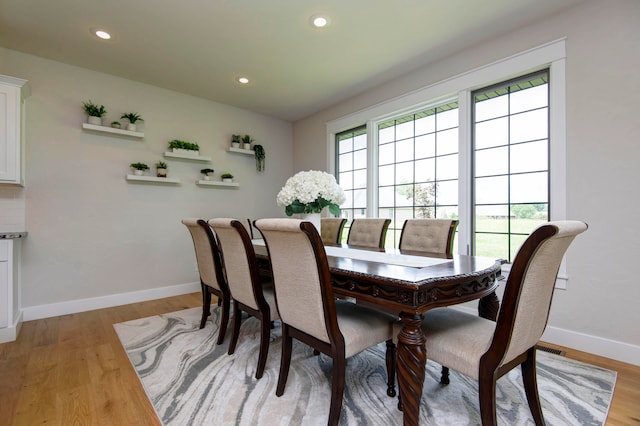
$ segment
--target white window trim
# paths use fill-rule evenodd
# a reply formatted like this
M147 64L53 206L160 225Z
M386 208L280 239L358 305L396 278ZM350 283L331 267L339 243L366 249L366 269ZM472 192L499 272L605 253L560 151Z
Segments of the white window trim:
M470 182L471 162L471 130L470 126L471 106L470 94L473 90L549 67L550 79L550 104L551 108L550 125L550 216L550 220L562 220L566 218L566 57L566 38L562 38L457 75L327 123L327 170L335 174L335 134L366 123L368 135L368 165L375 164L377 137L375 130L379 122L401 115L419 111L455 97L459 103L460 124L459 129L459 183ZM468 253L471 239L471 231L467 224L471 224L472 206L470 186L460 184L459 189L459 215L462 219L458 231L458 247L460 253ZM367 214L373 216L377 209L377 170L368 166L368 182L374 183L367 190ZM560 268L555 288L566 289L568 278L566 258Z

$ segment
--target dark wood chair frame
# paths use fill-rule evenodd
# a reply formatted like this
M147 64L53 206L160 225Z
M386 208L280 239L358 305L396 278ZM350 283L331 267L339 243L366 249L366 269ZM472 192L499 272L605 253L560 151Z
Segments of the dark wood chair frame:
M380 238L378 242L378 248L380 249L384 249L385 245L386 235L391 221L390 219L386 219L381 230L380 234ZM354 219L351 224L351 225L349 229L349 234L347 238L347 244L349 244L349 240L353 226L353 224L359 219ZM355 244L353 247L356 248Z
M276 396L282 396L285 388L292 356L292 338L296 339L332 358L333 363L332 376L332 387L330 409L328 425L337 425L339 420L342 405L345 382L346 363L344 338L338 327L337 316L330 271L323 243L315 228L311 223L303 222L300 227L309 237L316 258L318 273L321 285L321 294L323 302L324 316L327 327L330 343L324 342L286 323L282 322L282 353L279 377L276 392ZM395 345L391 340L387 341L386 365L388 378L388 396L395 396Z
M222 265L221 253L215 236L211 228L206 221L202 219L198 219L197 224L203 228L209 240L214 261L214 266L217 282L221 290L219 290L208 285L202 281L202 277L200 277L203 301L203 307L200 325L200 329L204 329L207 318L211 315L210 306L213 293L218 299L218 304L222 309L222 314L220 322L220 328L217 343L219 346L224 340L229 320L230 310L230 303L231 297Z
M258 319L261 323L261 332L258 362L255 378L259 379L263 376L269 347L270 330L273 326L271 319L271 309L263 294L263 284L260 276L255 253L249 234L245 226L239 220L232 220L231 225L240 235L245 250L250 271L251 282L255 299L259 309L256 310L234 299L233 304L232 334L228 352L229 356L234 353L238 341L241 322L241 311ZM224 248L222 248L222 254L224 260Z
M543 225L533 232L522 245L513 263L505 289L492 342L486 353L481 357L479 367L479 398L482 426L497 425L496 408L496 381L520 364L525 392L529 407L536 425L543 425L544 421L538 391L536 375L536 349L535 345L529 348L510 362L499 366L506 353L513 331L518 301L522 290L522 285L527 269L530 260L543 242L552 237L558 232L558 228L551 225Z

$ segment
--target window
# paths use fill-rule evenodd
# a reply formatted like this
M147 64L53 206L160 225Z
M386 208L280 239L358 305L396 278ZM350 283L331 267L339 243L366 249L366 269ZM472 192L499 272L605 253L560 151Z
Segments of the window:
M345 193L346 199L345 203L341 206L342 216L348 218L343 235L345 242L352 219L367 216L367 135L365 125L357 128L342 132L336 135L336 151L337 155L336 162L338 166L337 181L343 189Z
M549 219L549 73L545 71L472 92L473 106L473 193L474 197L473 254L512 260L520 246L533 229Z
M345 189L355 192L355 179L349 181L349 187L343 185L356 169L366 183L358 182L358 208L354 209L356 196L350 200L344 215L350 218L359 215L386 217L393 219L388 235L387 247L396 246L404 219L411 217L458 217L460 222L453 250L461 254L474 254L512 260L521 243L534 227L545 221L566 219L565 88L565 41L561 39L460 74L327 123L330 156L338 161L329 165ZM356 148L341 147L337 135L346 139L363 137L361 160L367 164L339 160L340 155ZM564 288L567 267L563 264L560 268L558 286Z
M458 218L458 102L453 102L399 118L383 122L378 125L378 217L392 219L387 235L386 247L398 247L402 227L406 219L417 218Z

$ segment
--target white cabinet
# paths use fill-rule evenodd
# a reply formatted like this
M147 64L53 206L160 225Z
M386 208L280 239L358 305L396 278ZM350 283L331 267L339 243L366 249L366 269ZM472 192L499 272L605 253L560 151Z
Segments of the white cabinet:
M30 94L29 87L26 80L0 75L0 183L24 185L24 101Z
M15 239L0 239L0 343L16 340L21 322L21 313L19 308L20 302L19 278L20 266L21 240L20 237Z

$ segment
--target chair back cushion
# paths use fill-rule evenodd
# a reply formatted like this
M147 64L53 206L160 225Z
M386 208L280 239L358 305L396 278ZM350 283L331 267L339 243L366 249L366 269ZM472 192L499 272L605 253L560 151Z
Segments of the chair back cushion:
M379 248L384 248L385 239L387 230L390 223L390 219L370 218L359 218L353 220L348 234L347 244L364 247Z
M255 224L262 234L267 247L272 268L277 307L282 321L324 342L330 343L325 316L324 306L327 299L333 302L333 298L324 298L319 269L314 249L308 236L300 227L302 221L295 219L258 219ZM321 252L325 257L325 266L328 270L323 245L319 244Z
M321 218L321 234L322 240L324 244L336 244L340 243L342 232L347 218Z
M449 255L452 254L454 234L458 224L458 220L446 219L409 219L404 222L400 239L399 249L402 250L445 254Z
M196 218L186 218L181 221L186 226L190 233L194 244L197 264L200 277L202 283L221 291L221 289L217 279L215 263L220 261L217 244L215 237L204 220Z
M232 298L254 309L258 310L259 308L254 289L253 279L251 269L251 261L255 262L255 252L253 252L253 247L249 244L250 253L247 252L242 236L242 232L250 243L250 238L244 225L235 227L231 224L238 221L231 218L214 218L209 221L209 225L213 228L219 240L223 262L226 273L227 280Z
M564 254L575 237L587 229L587 225L580 221L555 221L541 226L534 230L520 248L514 260L505 289L502 305L497 320L495 341L500 333L506 333L511 326L511 335L502 364L507 363L533 346L539 341L546 327L557 274ZM504 324L505 320L512 324Z

